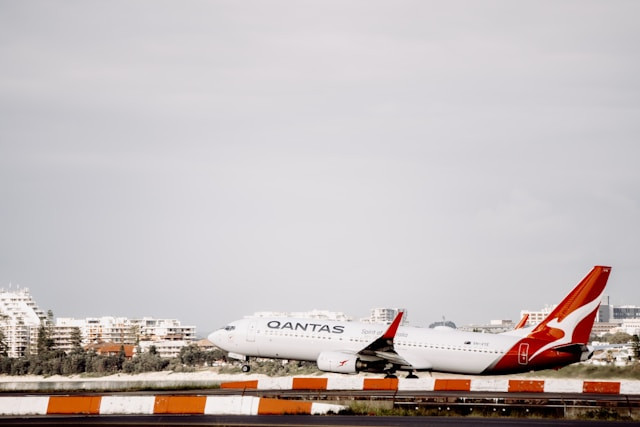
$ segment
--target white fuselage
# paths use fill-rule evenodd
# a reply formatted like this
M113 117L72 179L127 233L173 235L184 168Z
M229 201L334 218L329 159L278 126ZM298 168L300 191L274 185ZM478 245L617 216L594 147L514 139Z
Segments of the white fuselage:
M228 352L233 356L243 356L316 361L321 352L334 351L354 354L362 350L384 333L388 325L357 322L347 322L294 318L248 318L230 323L224 328L210 334L209 339L217 346ZM522 336L525 331L516 331L512 334L490 334L458 331L450 328L434 329L414 327L399 327L394 340L395 352L410 364L411 369L476 374L482 373L514 346ZM525 366L528 358L525 354L522 359Z

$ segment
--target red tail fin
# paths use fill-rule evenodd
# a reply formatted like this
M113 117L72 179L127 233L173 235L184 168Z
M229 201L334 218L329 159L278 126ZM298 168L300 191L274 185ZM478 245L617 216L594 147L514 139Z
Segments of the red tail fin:
M528 336L532 338L550 341L555 341L563 337L571 337L570 343L587 344L604 289L608 279L611 268L603 266L596 266Z
M601 299L611 268L597 265L562 301L550 314L525 337L516 342L510 350L485 371L485 373L499 373L516 372L562 366L582 360Z

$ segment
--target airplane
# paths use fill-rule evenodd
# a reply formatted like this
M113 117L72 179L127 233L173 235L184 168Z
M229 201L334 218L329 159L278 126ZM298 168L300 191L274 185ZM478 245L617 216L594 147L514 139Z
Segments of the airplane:
M417 378L416 371L431 371L485 375L518 373L560 367L590 358L594 352L587 345L591 331L611 269L605 266L595 266L583 279L541 323L527 327L520 324L516 329L498 334L459 331L452 328L428 328L400 326L403 312L399 312L391 324L385 325L357 322L280 317L250 318L235 321L211 333L208 338L215 345L228 353L228 357L244 361L242 372L249 372L248 358L253 357L309 361L315 362L321 371L356 375L360 371L385 373L387 378L396 378L396 371L408 371L407 378Z

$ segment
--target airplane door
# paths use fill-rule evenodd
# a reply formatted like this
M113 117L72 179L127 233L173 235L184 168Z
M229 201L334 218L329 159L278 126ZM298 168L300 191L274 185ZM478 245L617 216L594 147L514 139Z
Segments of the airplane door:
M520 343L518 353L518 363L522 365L527 365L528 363L528 358L529 344L527 343Z
M256 327L256 323L255 321L251 321L248 326L246 338L247 342L253 342L255 341Z

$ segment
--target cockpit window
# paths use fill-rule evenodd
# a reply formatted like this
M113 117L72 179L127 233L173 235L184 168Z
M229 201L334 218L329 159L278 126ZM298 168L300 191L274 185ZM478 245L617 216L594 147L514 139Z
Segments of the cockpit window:
M229 325L228 325L224 327L224 330L228 331L232 331L235 330L235 326Z

